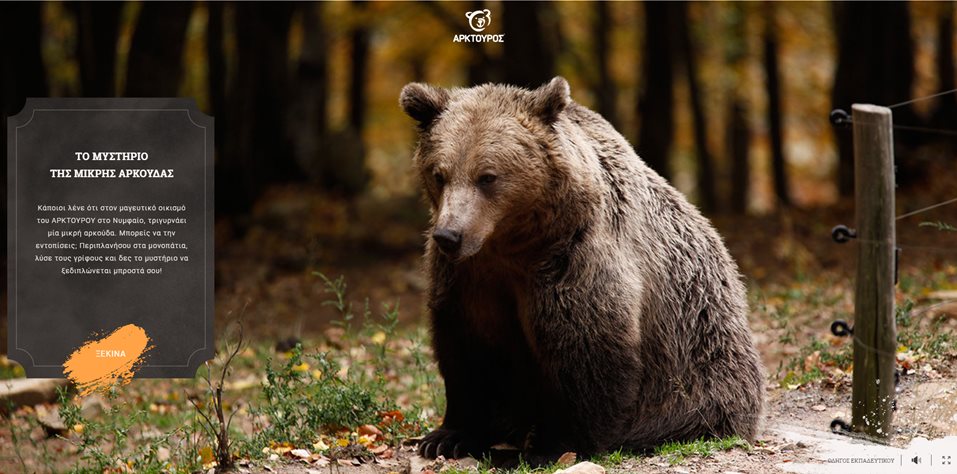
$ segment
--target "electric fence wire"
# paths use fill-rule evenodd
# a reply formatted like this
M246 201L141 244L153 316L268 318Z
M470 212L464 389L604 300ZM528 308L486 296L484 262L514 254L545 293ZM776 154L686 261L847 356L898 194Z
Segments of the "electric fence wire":
M892 125L892 128L896 130L901 130L905 131L918 132L933 134L951 136L957 136L957 130L936 129L932 128L914 126L902 125Z
M957 92L957 88L949 90L939 92L931 95L922 97L891 105L885 106L890 109L926 100Z
M931 128L918 126L893 124L892 128L899 130L944 135L953 136L957 136L957 130ZM891 109L934 98L939 97L957 92L957 88L948 90L898 103L886 106L886 108ZM844 125L850 124L850 116L844 111L836 108L835 111L840 110L843 118L835 119L832 116L832 121L835 120L835 125L845 124Z
M925 212L957 202L957 197L956 197L922 208L902 214L897 216L895 220L899 220L915 215Z
M914 126L893 124L892 128L900 130L929 133L943 135L957 136L957 130L936 129L932 128ZM928 206L896 216L896 220L899 220L916 215L944 206L957 202L957 196L950 199ZM955 88L926 96L886 106L890 109L950 94L957 92L957 88Z
M860 244L868 244L876 247L887 246L892 246L904 250L908 250L949 253L957 253L957 246L937 246L917 245L894 243L884 241L855 238L851 241Z

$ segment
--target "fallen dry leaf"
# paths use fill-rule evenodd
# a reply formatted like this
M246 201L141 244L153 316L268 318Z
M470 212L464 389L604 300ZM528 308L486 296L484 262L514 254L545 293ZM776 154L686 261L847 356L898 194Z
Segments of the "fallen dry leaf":
M381 438L383 434L381 430L375 426L370 424L366 424L359 427L357 431L359 435L375 436Z
M301 459L305 459L310 458L311 454L308 450L299 448L301 449L293 449L288 452L294 457Z
M404 421L404 416L401 411L397 410L393 410L380 413L381 420L381 424L390 424L393 422L400 422Z
M815 351L806 358L804 362L804 371L809 372L815 368L819 367L820 363L820 351Z
M212 448L208 446L205 446L200 449L198 453L200 457L201 463L206 464L211 463L214 459Z
M577 459L577 454L573 452L566 452L561 455L557 461L557 464L565 466L571 465L575 463Z

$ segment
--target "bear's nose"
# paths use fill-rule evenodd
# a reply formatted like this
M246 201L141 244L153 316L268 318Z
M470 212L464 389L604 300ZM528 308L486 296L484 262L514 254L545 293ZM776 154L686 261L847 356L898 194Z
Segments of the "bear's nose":
M452 253L458 250L461 244L461 233L453 230L443 228L435 230L432 235L433 240L437 243L441 250L447 253Z

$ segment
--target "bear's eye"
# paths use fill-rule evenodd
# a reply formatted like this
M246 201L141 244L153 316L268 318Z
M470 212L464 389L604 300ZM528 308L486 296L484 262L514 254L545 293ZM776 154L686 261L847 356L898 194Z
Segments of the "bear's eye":
M497 178L497 176L493 174L487 174L480 175L477 181L478 185L489 185L495 182Z
M434 172L433 175L435 182L438 187L443 187L445 183L445 179L440 172Z

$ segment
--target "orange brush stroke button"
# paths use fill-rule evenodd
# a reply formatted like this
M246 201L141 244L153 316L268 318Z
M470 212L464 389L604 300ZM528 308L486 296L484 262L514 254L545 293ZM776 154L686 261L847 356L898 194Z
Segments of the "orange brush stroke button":
M64 374L76 384L81 395L85 395L97 390L106 389L117 383L126 384L131 380L136 370L143 362L145 353L152 349L149 338L144 329L132 324L128 324L117 329L105 337L87 342L71 354L64 364Z

